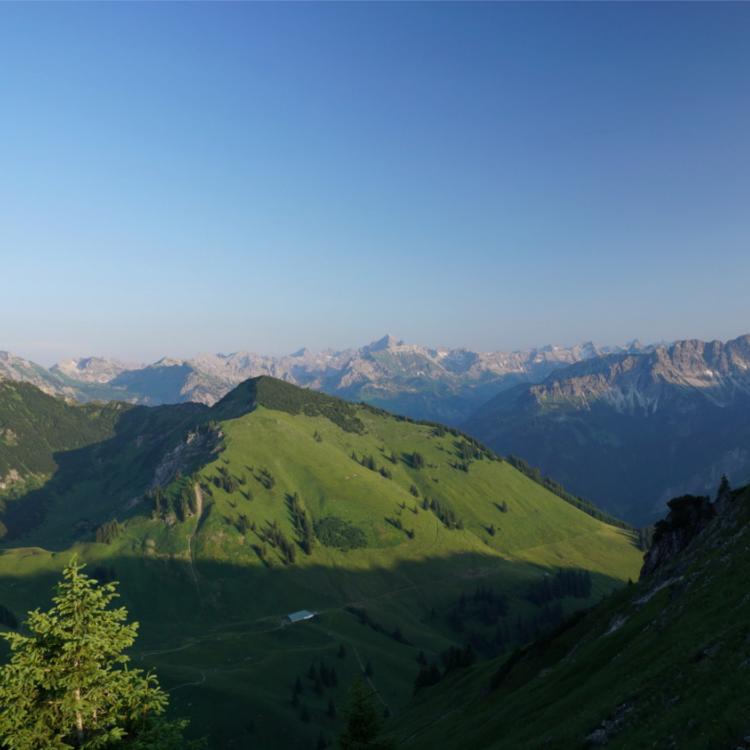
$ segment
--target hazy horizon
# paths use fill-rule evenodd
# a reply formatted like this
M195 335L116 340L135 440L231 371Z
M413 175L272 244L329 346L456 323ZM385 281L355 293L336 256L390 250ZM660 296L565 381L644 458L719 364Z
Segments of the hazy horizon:
M750 317L747 197L750 193L750 5L744 4L194 4L0 5L0 92L10 117L0 119L0 254L2 273L0 347L45 364L69 357L99 355L144 362L202 352L247 350L270 354L359 346L389 331L410 343L491 351L577 343L732 338Z

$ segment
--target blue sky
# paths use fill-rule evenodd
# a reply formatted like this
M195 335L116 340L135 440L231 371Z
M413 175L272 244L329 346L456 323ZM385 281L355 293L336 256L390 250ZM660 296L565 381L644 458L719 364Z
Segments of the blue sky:
M106 354L137 360L207 351L252 350L273 353L361 344L388 332L417 343L503 349L592 339L605 343L687 337L724 338L750 331L750 5L746 4L159 4L0 5L0 347L48 363L72 355Z

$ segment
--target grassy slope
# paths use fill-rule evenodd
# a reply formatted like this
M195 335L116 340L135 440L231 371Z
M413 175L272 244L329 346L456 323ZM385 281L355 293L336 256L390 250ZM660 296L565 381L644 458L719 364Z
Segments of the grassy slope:
M341 706L347 684L368 660L374 667L373 681L390 712L397 713L410 699L419 649L433 655L462 639L446 625L444 614L462 593L471 594L480 582L510 595L511 618L535 611L522 595L529 583L555 567L581 567L594 572L592 601L637 572L641 557L626 533L583 514L503 462L485 459L472 462L468 473L454 468L456 435L436 436L432 427L399 420L365 407L347 407L341 420L334 400L298 405L296 388L281 399L266 398L276 409L259 406L253 413L221 421L225 449L197 471L196 480L211 487L200 514L170 528L149 516L145 506L132 508L124 534L112 544L77 544L78 554L93 565L111 565L122 582L123 599L142 624L136 661L156 668L164 683L172 689L175 710L192 715L196 727L211 734L215 747L244 747L250 740L261 748L311 748L321 731L332 737L338 725L324 714L330 696ZM252 546L260 542L251 531L244 537L234 525L241 512L258 525L275 520L290 539L295 536L284 495L297 492L313 519L335 514L365 530L369 546L346 553L317 544L310 557L297 550L297 564L285 567L272 549L270 569L262 564ZM0 601L18 612L45 601L54 574L71 554L30 548L6 550L0 557ZM310 724L299 720L299 710L290 706L290 684L321 658L337 669L339 686L317 696L307 680L302 702L312 714ZM103 455L111 483L123 482L143 461L127 430ZM77 517L69 504L53 501L45 523L25 539L29 545L49 542ZM408 489L414 483L422 496L437 497L464 520L464 530L447 530L432 512L422 510ZM403 644L360 623L344 607L361 606L390 632L397 624L410 644ZM222 469L246 481L254 499L218 489L210 482ZM280 616L303 607L321 612L316 621L282 629ZM209 412L215 419L241 413L248 395L241 391ZM350 453L371 454L393 473L390 480L353 462ZM93 476L93 488L74 488L66 498L83 502L87 514L103 484ZM269 491L252 477L264 466L276 479ZM425 457L426 467L417 471L402 457L416 450ZM385 522L386 517L401 517L404 526L415 531L414 539ZM109 463L115 450L123 459L118 473ZM116 493L120 504L138 483ZM340 643L347 644L346 658L336 657ZM492 523L499 531L492 538L485 528ZM394 466L386 458L393 450L399 458ZM346 430L320 413L328 413L351 431ZM131 437L143 439L143 423ZM502 514L495 503L505 502L509 510ZM565 601L566 610L586 602Z
M656 577L619 591L563 634L528 650L506 673L497 690L487 693L492 675L498 668L498 662L484 664L426 691L396 722L399 747L421 750L438 746L445 748L577 748L586 746L585 738L605 720L622 716L622 728L610 737L607 747L627 749L649 747L703 750L741 746L750 729L750 696L746 690L750 663L750 598L747 592L747 571L750 564L750 489L737 496L732 514L716 520L680 558ZM620 627L608 632L619 621Z
M35 476L39 478L51 475L56 467L53 453L63 450L69 450L104 439L110 435L118 418L126 407L118 404L98 405L72 405L61 399L46 394L30 384L0 380L0 480L13 468L23 477Z

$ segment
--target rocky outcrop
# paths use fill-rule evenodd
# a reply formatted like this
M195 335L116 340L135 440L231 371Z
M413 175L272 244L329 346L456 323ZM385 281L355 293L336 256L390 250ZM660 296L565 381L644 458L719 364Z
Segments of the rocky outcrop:
M641 573L641 579L651 576L668 562L674 560L701 532L716 515L716 509L708 497L687 495L669 501L668 506L670 510L666 518L656 524L651 546L645 557Z
M223 437L221 430L207 427L201 427L188 433L183 440L166 453L155 469L150 489L165 486L174 479L177 474L188 473L195 464L207 462L212 454L218 451Z

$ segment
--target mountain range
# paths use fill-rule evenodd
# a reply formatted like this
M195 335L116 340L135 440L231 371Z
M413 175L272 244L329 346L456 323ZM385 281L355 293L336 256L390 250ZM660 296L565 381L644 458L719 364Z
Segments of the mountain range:
M538 384L521 384L506 390L480 408L461 426L503 455L516 454L562 483L571 492L585 496L610 511L635 523L651 523L663 514L668 498L685 493L704 493L717 485L723 473L740 483L750 479L750 336L746 335L726 342L686 340L637 352L604 354L555 371Z
M149 365L135 365L98 357L63 361L48 369L6 353L0 355L0 378L31 383L46 392L83 402L117 400L147 405L193 402L212 405L248 377L267 376L357 402L364 402L409 417L459 426L501 454L519 457L516 465L552 478L570 493L589 499L616 516L638 525L650 524L664 513L666 500L678 494L707 492L726 473L735 483L750 480L750 336L742 336L728 342L689 340L646 346L634 341L622 347L598 347L590 343L567 348L551 346L516 352L477 353L464 349L436 349L408 344L387 336L366 346L342 351L327 350L316 353L303 349L281 358L245 353L201 355L188 359L163 359Z
M405 343L390 336L362 347L340 351L326 350L315 353L304 348L287 356L275 357L244 352L229 354L205 354L187 359L164 358L149 365L130 365L117 360L95 357L65 360L48 369L8 353L0 353L0 377L29 382L49 393L86 401L95 399L118 400L150 405L190 401L212 405L241 382L251 377L267 375L354 401L362 401L413 417L455 424L465 420L479 406L503 390L521 382L539 382L556 369L612 351L639 351L644 348L636 341L622 348L598 347L591 342L567 348L550 346L522 351L481 353L463 349L437 349Z

